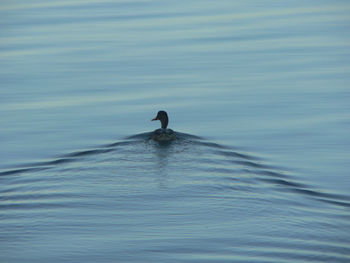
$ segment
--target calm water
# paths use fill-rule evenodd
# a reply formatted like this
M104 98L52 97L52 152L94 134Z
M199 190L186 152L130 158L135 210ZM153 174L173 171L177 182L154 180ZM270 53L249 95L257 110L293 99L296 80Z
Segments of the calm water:
M350 34L350 2L343 1L182 1L5 1L0 6L0 262L350 262L350 163ZM170 117L169 127L178 132L178 139L166 145L149 140L149 132L159 127L159 123L149 122L161 108L167 110Z

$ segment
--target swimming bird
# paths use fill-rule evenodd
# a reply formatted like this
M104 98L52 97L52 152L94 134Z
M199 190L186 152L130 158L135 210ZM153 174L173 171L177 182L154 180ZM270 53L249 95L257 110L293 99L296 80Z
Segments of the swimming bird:
M159 111L156 117L152 119L152 121L159 120L161 123L161 128L154 131L151 136L152 139L158 141L168 141L176 139L176 136L174 131L170 129L167 128L169 120L168 117L167 113L164 111Z

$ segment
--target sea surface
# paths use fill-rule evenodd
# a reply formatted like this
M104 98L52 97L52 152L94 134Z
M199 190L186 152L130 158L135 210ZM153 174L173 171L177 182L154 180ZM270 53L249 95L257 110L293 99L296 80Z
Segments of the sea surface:
M123 1L93 0L46 1L3 0L0 8L0 262L240 262L350 262L350 1L282 1L132 0ZM167 110L170 119L169 127L177 133L177 139L167 144L150 140L150 133L161 126L159 122L151 122L159 110Z

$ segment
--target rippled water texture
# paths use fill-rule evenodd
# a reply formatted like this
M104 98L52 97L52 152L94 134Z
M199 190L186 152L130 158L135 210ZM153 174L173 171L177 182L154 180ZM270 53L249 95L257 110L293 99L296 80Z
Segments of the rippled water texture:
M349 126L350 6L347 1L215 1L2 1L0 8L0 262L350 262L350 181L348 176L350 151ZM167 110L170 118L169 127L177 133L177 140L165 143L154 142L149 136L160 124L150 121L160 109Z

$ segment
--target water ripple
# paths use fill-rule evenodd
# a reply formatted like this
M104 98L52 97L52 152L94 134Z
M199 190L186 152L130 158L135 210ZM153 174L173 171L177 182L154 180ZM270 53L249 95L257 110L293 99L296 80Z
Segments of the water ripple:
M185 258L189 255L208 260L229 259L233 256L241 261L253 262L270 261L319 260L340 261L349 254L345 245L329 243L312 245L306 238L297 243L286 234L284 242L275 241L274 236L265 240L247 237L245 242L240 233L246 226L247 221L254 236L261 235L266 236L264 228L260 228L261 220L269 222L272 227L283 219L286 225L277 227L286 230L292 226L302 238L310 225L328 228L334 225L328 225L327 219L345 226L350 218L349 211L337 211L338 207L345 209L350 207L349 196L321 191L303 182L301 177L276 166L269 164L255 153L248 154L234 147L218 144L193 135L180 133L176 140L167 144L160 144L150 139L150 133L143 133L128 137L124 140L107 144L93 148L64 154L52 160L19 165L21 167L0 172L2 183L0 190L0 224L10 230L17 224L25 224L35 233L39 231L59 231L62 226L85 231L93 226L106 234L113 229L118 229L118 236L131 226L136 227L135 231L153 231L155 217L160 228L166 227L168 232L174 230L173 234L183 236L187 230L176 230L176 222L186 222L193 233L200 233L203 226L208 225L209 233L216 237L218 233L221 238L201 239L199 247L194 246L196 239L182 239L177 243L175 236L168 241L176 245L169 246L164 240L151 239L143 249L151 253L171 255L176 254L178 259ZM236 240L231 237L223 238L229 233L225 230L227 225L237 224L236 233L240 238ZM40 229L27 221L28 217L35 222L44 222ZM319 210L313 200L330 206ZM315 256L315 251L328 251L321 256ZM254 247L254 255L245 255ZM52 218L52 223L44 218ZM143 218L141 225L137 219ZM294 226L302 222L303 226ZM70 233L63 234L68 238ZM135 241L130 235L128 239ZM202 223L194 224L197 220Z

